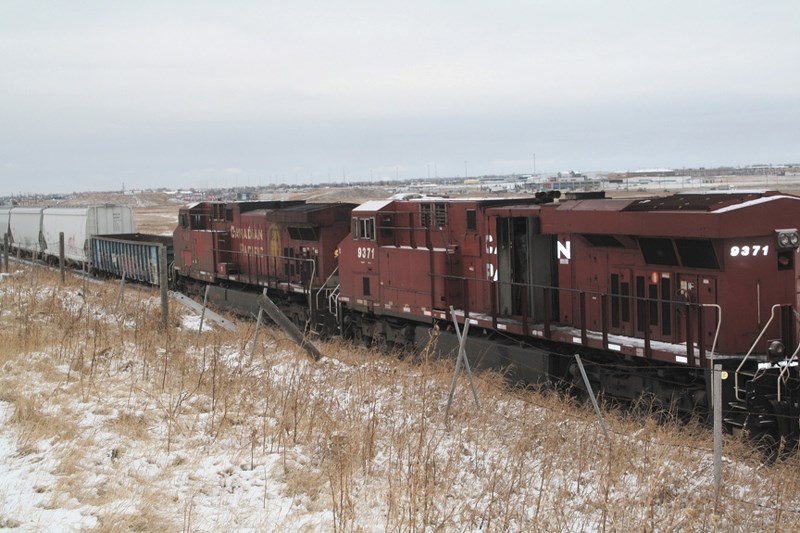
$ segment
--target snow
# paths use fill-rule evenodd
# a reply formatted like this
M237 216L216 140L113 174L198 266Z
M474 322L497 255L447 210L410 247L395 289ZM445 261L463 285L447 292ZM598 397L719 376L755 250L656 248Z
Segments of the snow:
M45 453L40 451L27 454L19 452L17 443L19 434L8 426L14 412L14 407L7 402L0 401L0 426L3 430L0 434L0 528L21 528L32 531L77 531L97 526L97 519L90 514L84 514L84 510L70 501L62 508L50 508L47 504L50 494L56 488L57 478L51 472L56 466L56 461L48 457L47 451L48 443L41 443Z
M535 396L495 387L490 376L476 375L481 407L475 407L466 382L459 385L449 419L443 417L453 368L448 362L428 364L406 362L336 344L320 346L325 357L314 363L277 331L263 327L255 351L252 347L253 324L241 323L237 334L206 325L198 336L199 318L179 309L168 334L143 339L142 320L157 311L157 299L131 290L117 310L112 293L102 306L93 289L85 296L74 288L26 287L20 278L0 278L0 340L7 350L30 327L55 336L57 341L10 356L0 349L0 527L15 531L157 530L182 531L588 531L636 529L795 530L800 521L790 510L797 507L796 489L776 489L764 471L729 457L725 462L728 503L723 507L729 515L714 514L710 451L704 444L669 441L664 430L650 425L627 432L611 420L612 441L604 442L595 418L551 396ZM30 325L14 315L17 305L31 310L36 320ZM74 334L59 325L77 317L87 328ZM786 478L797 479L795 467Z

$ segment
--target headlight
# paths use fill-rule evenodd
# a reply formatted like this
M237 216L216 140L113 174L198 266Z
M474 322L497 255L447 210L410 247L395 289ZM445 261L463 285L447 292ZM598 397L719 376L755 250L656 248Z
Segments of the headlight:
M776 230L777 235L778 247L782 249L795 249L800 247L800 232L796 229L786 229Z
M773 359L778 359L783 357L785 353L785 347L781 341L777 340L768 341L768 347L767 352L769 357Z

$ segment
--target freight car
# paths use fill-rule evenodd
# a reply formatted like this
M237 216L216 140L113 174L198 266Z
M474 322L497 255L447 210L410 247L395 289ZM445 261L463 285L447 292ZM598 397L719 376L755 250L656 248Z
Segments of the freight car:
M161 281L160 274L162 270L160 249L165 247L166 268L168 272L173 261L173 244L172 237L168 236L135 233L127 234L95 235L91 237L89 247L89 269L95 275L102 275L119 278L123 278L150 285L159 285Z
M89 242L94 235L134 233L134 223L131 209L127 206L106 204L84 207L21 207L5 208L0 211L0 216L8 220L6 228L10 249L30 257L52 261L59 259L59 234L64 232L64 256L67 261L80 265L89 262Z
M680 194L664 198L615 200L602 198L553 201L555 195L510 199L431 199L371 201L360 205L289 202L200 203L182 208L174 235L175 272L182 285L211 284L210 298L222 305L256 312L256 295L267 289L296 323L322 335L338 334L367 344L414 350L427 343L435 329L440 352L451 351L456 345L449 312L452 306L459 323L471 323L467 351L472 360L491 366L510 364L521 377L534 382L566 382L583 388L572 356L581 354L593 387L611 396L633 400L647 394L653 403L679 413L706 413L711 406L710 380L713 365L721 364L728 377L723 381L725 418L730 430L745 429L759 438L793 446L799 437L798 319L800 197L768 191Z
M0 206L0 232L4 237L8 238L9 229L10 215L12 207L8 206Z
M159 248L165 246L168 264L172 263L172 237L134 233L134 221L130 206L105 204L85 207L0 207L0 229L5 236L11 252L52 263L58 261L60 256L60 233L64 233L64 256L67 263L95 274L128 279L154 285L158 284L160 267Z

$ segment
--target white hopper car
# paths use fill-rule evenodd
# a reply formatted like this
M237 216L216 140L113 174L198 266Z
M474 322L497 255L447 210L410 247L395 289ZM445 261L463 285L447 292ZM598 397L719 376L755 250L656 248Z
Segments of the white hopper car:
M64 232L64 255L69 262L88 263L89 244L92 237L96 235L130 234L135 232L133 216L130 206L105 204L83 207L17 207L0 209L0 229L8 210L8 223L7 230L10 248L34 257L59 258L59 233Z
M0 235L8 235L9 227L9 223L11 207L7 206L0 206Z

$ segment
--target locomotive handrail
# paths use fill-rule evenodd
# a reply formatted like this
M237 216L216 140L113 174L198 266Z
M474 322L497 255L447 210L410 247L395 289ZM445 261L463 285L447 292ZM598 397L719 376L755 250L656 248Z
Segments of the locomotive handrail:
M800 343L790 358L783 367L782 367L777 379L777 401L781 402L781 388L780 384L782 379L785 381L784 374L787 373L789 368L793 362L797 360L798 352L800 352Z
M721 327L722 313L722 309L720 305L716 304L704 304L700 303L702 304L697 304L701 307L712 307L716 308L718 312L717 317L717 325L713 342L712 341L711 355L711 359L713 357L718 339L719 334Z
M324 289L324 288L328 286L328 282L338 273L338 265L337 265L332 272L325 281L320 287L315 296L318 298L321 293Z
M741 401L739 383L739 373L747 360L759 342L774 319L775 315L775 310L784 304L774 304L771 309L771 313L769 319L762 329L761 332L750 348L742 359L734 375L734 388L736 400Z
M586 344L588 336L588 329L586 321L586 308L587 298L599 299L601 303L602 322L601 333L604 346L608 344L608 321L607 304L610 293L601 291L521 282L492 280L479 277L462 276L438 273L432 273L428 276L450 280L456 279L483 284L490 284L493 288L489 291L490 299L490 315L493 328L497 329L497 321L501 314L498 308L498 294L501 286L541 290L543 303L542 315L538 321L543 325L543 338L550 339L551 315L551 292L570 294L577 299L576 318L582 344ZM692 330L704 331L701 307L712 307L717 309L715 331L710 354L715 354L721 330L722 310L718 304L689 304L699 309L695 323L692 319L693 313L686 313L687 327L686 356L693 366L697 363L701 365L706 362L705 347L701 335L697 340L700 360L696 362L694 357L695 343L691 335ZM651 358L650 310L648 305L644 305L641 336L637 337L644 342L643 352L645 358ZM678 299L652 299L642 296L628 295L627 298L634 302L646 303L650 302L665 303L673 305L685 305L686 301ZM523 291L521 304L523 314L530 310L527 291ZM522 315L523 331L528 331L527 315Z
M325 281L320 287L316 293L314 297L314 301L319 301L320 295L322 291L326 289L330 280L338 273L338 264ZM330 302L328 302L328 307L330 312ZM334 287L334 292L336 289ZM338 311L337 314L338 317ZM337 287L338 289L338 284Z
M777 390L777 399L780 403L781 399L781 380L786 381L786 377L784 377L784 374L788 373L788 369L790 368L791 364L797 360L798 353L800 352L800 344L799 342L796 348L792 355L783 367L782 367L778 377L776 386ZM800 317L797 312L793 308L793 315L797 321Z
M311 274L309 277L307 286L303 286L304 291L308 298L309 314L314 315L314 300L312 296L313 281L316 274L316 262L313 258L295 257L280 255L262 254L258 253L254 254L233 250L227 250L228 253L241 256L246 256L249 265L251 257L256 259L256 284L260 285L258 269L259 264L258 260L263 258L267 260L267 268L269 269L269 259L311 263ZM247 277L252 281L252 272L248 272ZM269 285L269 272L267 272L267 285Z
M277 259L289 261L304 262L308 262L312 264L312 274L309 280L308 291L310 293L313 279L316 273L316 263L314 259L295 256L294 257L281 255L261 254L252 254L240 251L233 250L229 250L228 253L234 254L247 257L248 259L252 257L258 259L263 258L268 260L271 259ZM249 273L247 277L250 277Z

